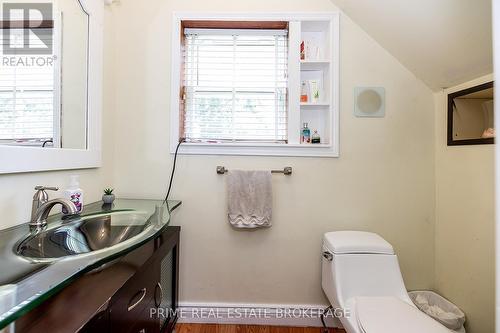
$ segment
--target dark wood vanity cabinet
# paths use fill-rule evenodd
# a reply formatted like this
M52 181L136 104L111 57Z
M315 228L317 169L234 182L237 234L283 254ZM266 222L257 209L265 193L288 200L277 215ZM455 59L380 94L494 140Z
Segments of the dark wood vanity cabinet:
M178 291L179 239L180 227L169 226L157 237L127 254L115 262L83 276L48 301L16 322L16 332L71 332L94 333L106 332L135 333L149 333L172 332L177 319L175 312L177 307Z
M97 332L95 328L109 332L149 333L172 332L176 321L176 316L159 316L158 313L169 314L174 313L177 305L178 285L178 255L179 233L180 227L169 227L165 232L153 241L154 250L152 255L122 287L112 296L106 309L98 313L80 332ZM159 308L166 309L158 312Z
M157 317L150 318L150 311L158 307L160 302L157 298L161 297L157 290L161 287L160 264L158 259L155 254L150 261L126 283L111 299L109 309L109 315L110 327L112 332L150 332L150 330L142 331L144 329L157 326L158 330L151 330L151 333L159 332L159 325L149 325L149 322L158 322ZM142 326L135 330L136 325Z

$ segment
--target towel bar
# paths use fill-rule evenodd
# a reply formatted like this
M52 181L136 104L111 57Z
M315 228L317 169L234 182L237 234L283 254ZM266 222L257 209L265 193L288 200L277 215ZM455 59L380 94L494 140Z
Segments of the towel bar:
M292 167L284 167L284 169L282 170L271 170L271 173L280 173L286 175L291 175L292 173ZM224 174L229 170L222 166L217 166L216 170L217 174Z

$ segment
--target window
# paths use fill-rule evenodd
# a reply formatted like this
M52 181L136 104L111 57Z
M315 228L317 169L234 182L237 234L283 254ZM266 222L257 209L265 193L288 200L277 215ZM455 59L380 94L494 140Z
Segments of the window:
M0 75L2 79L0 82L0 112L2 121L0 124L0 140L13 141L19 141L53 139L54 124L53 81L54 77L52 66L32 67L28 64L22 65L23 57L13 56L12 60L18 64L14 66L0 66Z
M27 145L40 145L40 142L52 141L59 118L55 111L54 74L54 60L51 55L23 54L3 55L0 67L0 142L8 144ZM22 45L24 29L10 28L10 40L3 40L4 35L0 28L0 40L2 44L9 43L13 45ZM31 34L30 45L34 47L43 47L43 43ZM18 21L12 21L11 25L15 26Z
M287 142L287 71L288 49L287 30L227 29L195 29L184 29L185 44L184 57L184 101L183 136L189 141L214 142Z
M338 157L339 151L339 13L248 13L244 14L222 13L174 13L172 35L171 119L170 143L171 153L175 152L179 140L186 139L179 152L184 154L299 156Z

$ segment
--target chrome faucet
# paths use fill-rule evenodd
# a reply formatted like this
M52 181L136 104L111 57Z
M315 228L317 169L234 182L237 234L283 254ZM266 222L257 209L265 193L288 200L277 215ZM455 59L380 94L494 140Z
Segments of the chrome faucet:
M73 215L77 213L77 209L75 205L69 199L60 198L49 200L46 190L58 191L57 187L36 186L35 188L36 192L33 198L30 226L30 228L34 228L38 229L43 227L47 225L47 218L53 206L60 204L65 207L69 215Z
M33 198L32 208L31 215L32 222L37 212L41 205L49 201L49 197L46 191L46 190L57 191L60 189L58 187L54 187L36 186L35 188L36 192Z

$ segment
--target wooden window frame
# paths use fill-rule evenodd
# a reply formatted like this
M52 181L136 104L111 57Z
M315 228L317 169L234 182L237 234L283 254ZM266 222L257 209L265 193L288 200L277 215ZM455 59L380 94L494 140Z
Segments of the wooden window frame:
M185 29L222 29L233 30L237 29L260 30L288 30L288 22L284 21L238 21L210 20L181 20L181 34L180 38L181 44L181 54L183 54L185 50ZM185 87L183 83L183 80L185 76L185 58L181 56L180 65L180 80L181 84L179 90L179 138L185 138L185 106L186 102Z

